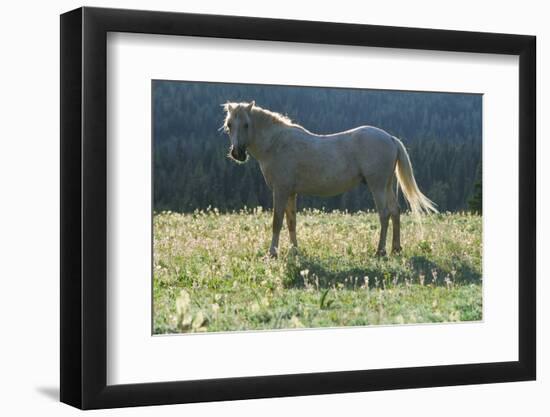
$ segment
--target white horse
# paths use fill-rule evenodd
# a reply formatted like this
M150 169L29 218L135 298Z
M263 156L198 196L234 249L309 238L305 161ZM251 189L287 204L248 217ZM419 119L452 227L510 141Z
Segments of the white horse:
M239 162L246 162L248 153L257 159L266 182L273 193L273 223L272 238L269 255L273 257L277 256L280 231L285 213L292 246L297 246L296 231L296 194L319 196L332 196L346 192L361 183L366 183L373 195L381 225L380 237L377 252L378 256L385 256L386 237L390 216L393 224L392 254L401 251L400 238L400 212L398 204L397 191L392 185L396 176L413 213L437 212L433 202L421 193L416 183L408 154L403 144L399 139L376 127L362 126L343 132L327 135L319 135L311 132L282 115L256 106L254 101L250 103L227 103L223 105L226 114L223 129L230 137L230 157Z

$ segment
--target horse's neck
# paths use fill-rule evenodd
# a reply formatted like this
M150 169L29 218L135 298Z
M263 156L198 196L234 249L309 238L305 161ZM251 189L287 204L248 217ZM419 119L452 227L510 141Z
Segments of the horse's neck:
M259 127L255 135L254 143L249 146L249 153L260 162L261 162L270 157L270 152L278 136L279 136L289 127L275 123L274 123Z

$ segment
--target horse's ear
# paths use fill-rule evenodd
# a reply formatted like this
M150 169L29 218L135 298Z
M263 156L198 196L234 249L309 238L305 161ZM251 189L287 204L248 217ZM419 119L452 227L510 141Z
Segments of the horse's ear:
M236 104L235 103L227 102L223 104L220 105L223 107L226 112L231 112L235 110L236 106Z
M255 105L255 101L253 100L247 105L246 109L247 111L251 111L252 109Z

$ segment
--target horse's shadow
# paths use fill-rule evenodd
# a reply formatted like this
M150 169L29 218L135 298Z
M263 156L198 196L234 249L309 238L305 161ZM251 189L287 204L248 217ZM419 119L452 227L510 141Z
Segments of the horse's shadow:
M341 286L354 289L368 284L369 287L382 286L399 283L404 283L406 279L418 284L422 279L422 284L436 286L444 286L449 284L444 278L452 279L453 283L465 284L470 283L481 283L482 275L471 265L455 257L447 265L439 264L424 256L415 255L408 257L399 256L400 262L391 262L391 257L378 259L368 266L360 265L354 265L352 260L334 257L323 259L311 256L303 252L293 254L289 254L286 260L285 271L285 286L289 288L302 288L308 285L312 285L321 289Z

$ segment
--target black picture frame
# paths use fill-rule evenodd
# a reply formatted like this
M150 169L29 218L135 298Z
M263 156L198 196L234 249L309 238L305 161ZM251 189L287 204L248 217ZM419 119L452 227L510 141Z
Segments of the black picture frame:
M536 38L532 36L303 21L83 7L61 15L61 285L61 326L60 373L61 401L79 408L88 409L319 394L534 380L536 376L536 64ZM265 376L107 386L107 310L106 260L107 228L107 182L106 41L108 32L122 32L345 45L517 55L519 59L519 294L519 361L505 362Z

